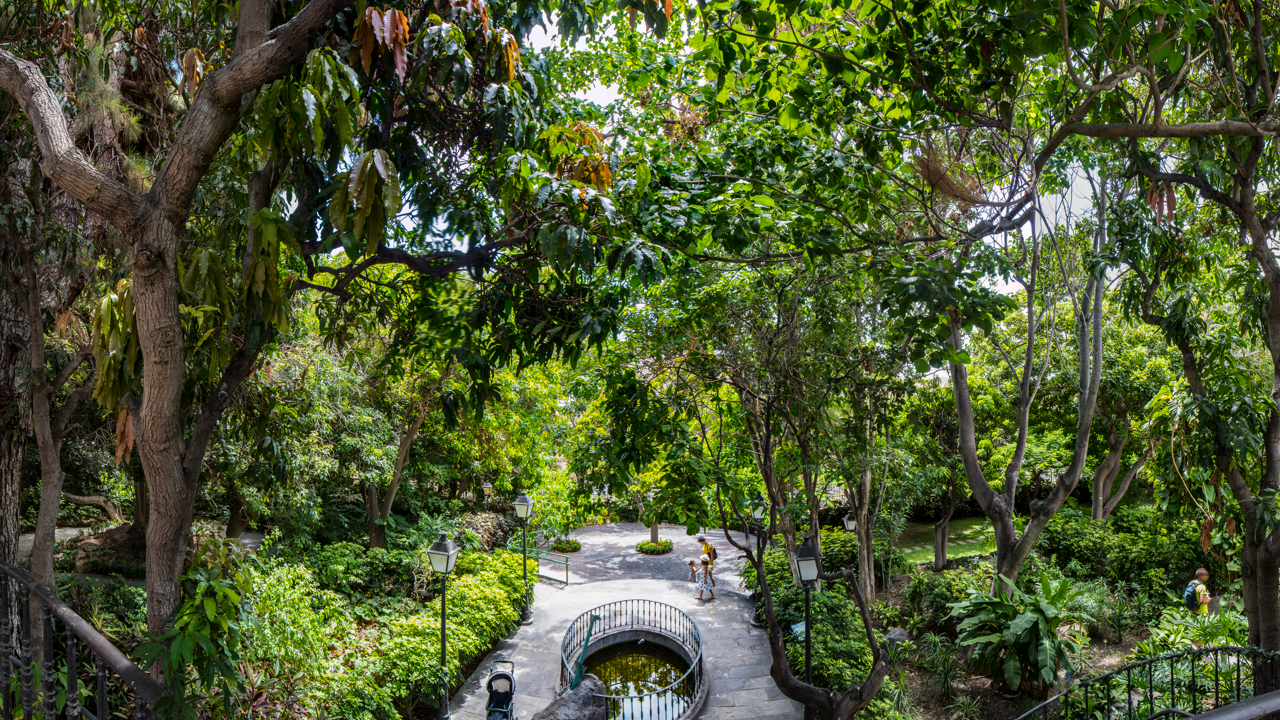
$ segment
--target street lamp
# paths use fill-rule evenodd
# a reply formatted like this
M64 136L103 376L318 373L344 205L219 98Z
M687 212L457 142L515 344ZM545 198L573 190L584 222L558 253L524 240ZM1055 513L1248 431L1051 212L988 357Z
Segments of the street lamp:
M806 683L812 685L811 648L812 630L810 620L810 601L811 583L818 578L818 562L811 539L807 535L802 544L795 552L793 558L799 578L804 587L805 593L805 667ZM805 706L805 720L815 720L812 708Z
M857 520L855 515L850 511L843 517L843 524L846 530L851 533L856 533L857 529Z
M751 511L752 518L759 524L759 529L757 533L757 552L763 552L764 538L766 531L764 520L768 511L768 506L762 495L757 494L752 502Z
M484 503L487 510L487 506L490 501L493 490L493 486L487 479L481 484L481 489L483 492Z
M449 677L447 669L447 639L446 630L447 608L447 578L453 569L457 558L459 547L441 531L439 539L430 546L427 551L428 558L433 571L441 575L442 580L441 597L441 664L443 676L443 688L440 715L441 720L449 720Z
M527 533L528 519L531 514L533 502L522 490L520 494L513 503L516 515L521 521L523 528L523 560L522 567L524 575L524 606L522 618L527 621L529 613L529 586L527 574Z

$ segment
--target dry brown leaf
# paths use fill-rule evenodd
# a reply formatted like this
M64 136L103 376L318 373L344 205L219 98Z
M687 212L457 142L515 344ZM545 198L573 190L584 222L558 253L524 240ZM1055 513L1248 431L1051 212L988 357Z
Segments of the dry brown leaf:
M673 7L673 0L665 0L665 5L664 7L666 18L668 22L671 20Z
M131 456L135 438L133 417L123 408L118 415L116 432L117 442L115 453L115 462L118 467L122 460L127 465Z
M1228 518L1225 524L1225 530L1229 537L1234 537L1235 532L1237 527L1235 517L1230 517L1232 518Z
M1212 537L1212 530L1214 524L1212 520L1205 520L1201 526L1200 540L1201 540L1202 551L1207 552L1211 543Z
M1176 207L1176 194L1173 185L1170 184L1166 186L1166 200L1167 214L1171 217Z
M198 48L192 47L185 53L183 61L183 72L189 98L194 98L197 89L204 74L205 60L202 52Z

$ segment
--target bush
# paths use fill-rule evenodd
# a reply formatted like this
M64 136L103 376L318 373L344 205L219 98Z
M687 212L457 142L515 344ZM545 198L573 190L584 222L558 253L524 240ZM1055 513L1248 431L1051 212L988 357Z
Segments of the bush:
M658 542L644 541L639 542L636 547L639 552L649 555L660 555L668 553L672 551L673 545L672 541L666 540L659 540Z
M309 711L331 717L370 720L412 715L413 707L437 703L442 675L439 654L439 599L421 605L414 603L415 611L363 622L352 602L340 592L322 587L317 571L277 558L264 563L254 576L255 593L251 600L258 621L245 648L246 660L255 667L281 666L301 675L302 701ZM484 653L516 623L523 603L521 556L500 550L492 553L461 552L448 583L449 632L447 669L452 680L461 681L461 670L479 654Z
M1166 518L1153 506L1120 508L1107 525L1100 525L1074 509L1064 508L1047 525L1037 545L1038 553L1051 560L1070 577L1103 578L1113 583L1141 578L1146 592L1158 592L1164 588L1181 588L1200 566L1208 568L1214 578L1227 577L1222 563L1201 550L1199 526L1194 519L1183 517Z
M1248 644L1248 629L1247 620L1243 614L1230 610L1202 615L1190 612L1181 606L1164 609L1158 623L1150 628L1151 634L1147 640L1138 643L1133 654L1135 660L1145 659L1174 651L1190 649L1197 646L1244 646Z
M924 628L951 634L956 633L958 620L952 617L951 605L965 600L970 592L988 592L991 588L995 575L993 566L988 562L984 562L975 569L953 568L939 572L917 569L912 572L904 596L904 604L911 614L920 616Z
M396 549L366 548L359 544L348 542L341 542L323 546L310 553L304 563L315 568L316 578L321 588L338 592L350 597L365 596L407 596L412 592L415 562L413 553L407 550Z
M814 680L817 685L842 693L861 683L870 669L872 657L865 638L865 632L856 603L849 598L850 589L847 581L823 582L823 591L811 593L812 657ZM786 652L792 671L798 677L804 677L804 642L795 641L789 627L804 620L804 591L793 582L790 567L785 551L780 548L771 548L765 552L764 560L766 576L772 596L777 621L787 635ZM857 717L878 718L892 717L893 699L898 689L898 680L888 675L877 696ZM745 588L757 589L755 570L747 564L742 569L742 583Z
M575 552L581 550L581 542L573 538L558 538L553 543L551 547L554 552L565 553Z

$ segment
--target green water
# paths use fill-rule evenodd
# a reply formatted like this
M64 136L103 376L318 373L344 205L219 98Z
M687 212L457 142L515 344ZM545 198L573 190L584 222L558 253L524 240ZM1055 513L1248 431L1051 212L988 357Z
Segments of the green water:
M587 658L586 671L600 679L608 689L608 696L645 696L631 700L610 700L610 720L673 720L681 715L691 699L692 678L687 678L685 683L659 695L646 695L666 688L682 678L689 666L682 656L667 648L652 642L634 642L615 645L595 653Z

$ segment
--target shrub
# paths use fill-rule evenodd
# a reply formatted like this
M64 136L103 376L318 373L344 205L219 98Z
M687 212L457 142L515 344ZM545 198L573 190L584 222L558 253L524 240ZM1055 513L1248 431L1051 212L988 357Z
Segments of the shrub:
M1106 525L1096 523L1077 511L1066 507L1055 515L1043 532L1037 546L1039 554L1050 559L1070 577L1102 578L1114 583L1142 577L1147 592L1184 585L1198 567L1207 567L1215 578L1226 577L1224 565L1201 549L1199 526L1194 519L1182 517L1167 518L1152 506L1120 508Z
M520 556L502 550L489 554L472 553L460 556L448 586L448 616L449 622L447 674L452 681L462 681L462 670L470 659L488 650L491 645L506 634L518 621L523 601ZM374 661L379 684L398 696L413 702L436 702L441 678L439 634L440 623L439 604L433 604L420 613L392 620L381 632Z
M673 548L673 543L669 540L660 540L655 543L650 541L642 541L638 543L636 547L639 552L649 555L661 555L671 552Z
M442 674L439 655L439 600L434 600L408 614L389 615L371 622L362 622L352 601L341 593L321 586L317 571L280 559L265 561L255 574L252 607L258 619L245 650L246 660L255 667L283 667L302 676L302 702L308 710L322 716L368 720L412 715L415 705L436 703ZM521 556L503 551L460 554L448 584L449 636L447 670L454 681L475 656L486 651L516 623L522 604Z
M581 542L574 538L557 538L552 545L552 551L562 553L569 553L581 550Z
M938 631L955 634L958 621L952 615L951 605L964 600L970 592L986 592L990 590L995 574L990 562L981 564L975 569L953 568L937 572L919 569L912 571L904 597L904 606L913 614L920 616L923 626Z
M823 591L811 593L812 663L815 684L842 693L862 682L870 669L872 657L865 638L865 632L856 603L850 599L848 583L844 581L823 584ZM803 678L804 666L804 643L795 640L789 628L804 619L804 591L793 582L790 567L785 551L780 548L771 548L765 552L764 564L778 624L788 636L786 651L792 672ZM894 699L902 697L897 679L890 674L885 680L878 695L857 717L874 718L892 717ZM757 585L753 567L747 565L742 568L742 584L754 590Z
M1081 651L1081 645L1073 640L1060 638L1058 628L1067 616L1059 609L1072 602L1079 593L1068 579L1054 580L1043 574L1040 579L1040 592L1034 596L1002 585L995 596L971 591L967 599L953 605L952 616L961 619L959 645L975 645L974 665L1002 680L1009 689L1044 696L1057 681L1059 668L1071 669L1070 654Z
M339 592L350 597L361 596L407 596L412 590L414 563L414 554L407 550L396 549L366 548L359 544L348 542L339 542L318 548L309 555L305 563L315 568L317 580L322 588Z
M1183 607L1165 608L1158 622L1150 628L1151 634L1147 640L1138 643L1133 654L1134 659L1140 660L1178 650L1189 649L1198 645L1208 647L1220 645L1235 646L1244 646L1248 644L1248 631L1247 620L1243 614L1230 610L1203 615L1189 612Z

